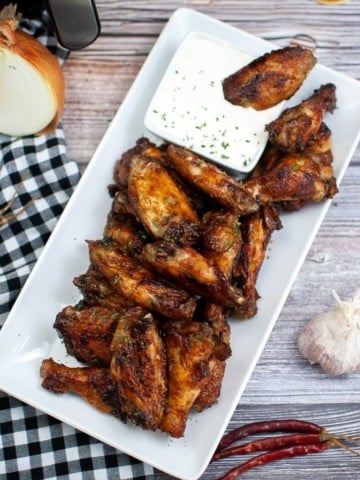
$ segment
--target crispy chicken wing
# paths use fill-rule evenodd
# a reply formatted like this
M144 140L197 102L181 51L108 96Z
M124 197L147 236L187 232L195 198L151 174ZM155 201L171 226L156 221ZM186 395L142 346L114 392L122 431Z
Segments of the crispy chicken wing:
M208 323L213 328L214 348L214 355L209 364L210 372L209 376L204 383L200 393L193 406L195 410L200 411L213 405L218 399L220 395L222 382L226 365L226 359L231 356L230 337L230 328L226 319L226 315L223 307L210 301L206 301L201 307L199 314L202 320Z
M151 268L167 278L175 281L192 293L216 299L220 304L235 306L243 303L242 293L231 285L225 278L217 268L202 255L191 247L187 246L182 247L172 242L159 241L144 246L141 256L144 262Z
M64 342L67 352L81 362L94 366L107 367L110 362L110 346L120 313L103 307L78 308L70 306L66 306L62 311L57 314L54 327Z
M244 215L256 211L258 207L257 203L243 190L239 182L228 175L213 164L204 160L189 150L174 145L170 145L167 150L168 158L174 169L187 181L204 192L221 205L233 212L239 215Z
M74 278L73 281L74 285L78 287L83 296L83 302L88 306L102 306L112 310L117 310L126 307L133 306L133 302L113 290L107 281L94 267L90 266L87 272Z
M104 276L115 291L124 296L134 303L146 309L157 312L166 317L177 319L191 319L193 315L196 305L196 300L186 291L175 287L160 279L153 273L139 264L136 260L119 252L115 244L101 241L88 241L89 247L91 262Z
M273 206L262 206L259 211L244 218L241 227L243 241L241 253L234 276L237 282L243 290L246 301L236 312L240 318L248 318L256 315L258 294L256 288L256 283L259 272L265 258L266 249L273 231L281 228L281 224L277 208Z
M288 108L282 112L278 119L266 125L266 129L269 133L269 141L282 151L289 152L303 152L311 141L316 140L325 112L333 112L336 106L336 97L335 92L336 88L334 84L329 83L314 91L313 95L296 106Z
M202 255L214 265L224 276L227 281L231 280L234 266L240 253L241 243L241 234L238 216L232 212L221 210L213 210L206 212L202 219L204 244L201 250Z
M281 158L277 165L266 173L254 179L246 180L243 184L243 188L261 204L269 204L296 200L310 202L318 202L326 198L332 198L337 191L336 181L331 165L324 164L310 152L288 154Z
M56 393L74 393L79 395L100 411L114 415L123 419L123 417L115 383L108 369L96 367L69 367L63 364L56 363L52 358L43 360L40 371L42 379L42 387Z
M201 232L199 219L189 200L169 172L158 160L151 157L140 156L132 158L128 182L128 191L131 204L141 222L155 238L172 240L178 243L192 245L198 242Z
M164 345L155 321L150 313L139 307L124 311L118 322L111 345L111 359L110 372L115 383L122 408L122 413L130 420L146 429L154 430L158 428L165 409L167 388L166 359Z
M115 214L111 212L108 216L104 231L104 237L113 240L123 252L128 254L131 256L138 254L141 250L145 241L149 241L149 237L143 228L132 215L122 214Z
M136 156L143 155L156 158L162 160L163 152L156 145L151 142L145 137L141 137L136 142L135 146L124 152L120 159L116 162L114 170L114 180L116 184L120 186L127 187L129 173L130 169L130 165L132 158Z
M167 353L168 371L168 386L167 403L160 427L162 431L176 438L183 436L188 416L210 373L210 362L213 356L213 330L207 325L200 322L176 322L168 322L163 326L164 338Z
M254 60L247 65L231 75L223 81L223 90L226 100L233 104L245 107L251 107L257 110L261 110L269 108L277 104L283 100L287 100L298 90L309 73L316 63L316 59L310 50L298 46L296 47L287 47L272 51Z

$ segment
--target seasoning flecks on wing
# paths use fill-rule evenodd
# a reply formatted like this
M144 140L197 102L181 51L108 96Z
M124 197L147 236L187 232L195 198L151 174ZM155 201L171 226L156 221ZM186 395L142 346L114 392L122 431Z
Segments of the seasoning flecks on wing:
M212 163L206 161L187 149L173 145L169 145L167 152L169 161L175 170L187 181L204 192L221 205L231 211L239 215L244 215L256 211L258 208L256 201L243 190L239 182L228 175Z
M160 424L160 429L171 436L177 438L182 437L186 427L186 423L191 410L206 381L210 374L210 362L213 356L213 331L207 324L195 321L185 322L175 321L166 323L163 327L163 332L168 361L168 385L167 402L164 414Z
M231 306L241 305L244 301L242 293L227 281L222 273L217 269L215 265L194 249L188 246L180 246L172 242L158 241L144 246L142 253L143 261L152 269L168 279L174 280L190 292L207 297L213 298L221 304Z
M223 91L226 100L235 105L239 105L243 107L251 107L257 110L264 110L290 98L300 87L309 73L316 63L316 59L310 50L298 46L296 47L287 47L271 51L257 58L236 72L224 79L223 84Z
M51 358L44 360L41 365L40 374L42 378L42 387L56 393L74 393L82 397L97 409L105 413L109 413L123 419L119 402L115 383L108 369L97 367L70 367L56 362Z
M110 372L117 389L123 415L130 421L147 429L154 430L158 428L163 415L166 401L167 387L166 356L162 339L152 314L138 307L123 312L119 318L111 344L111 357Z
M166 317L178 319L191 319L193 315L196 305L196 300L189 293L166 282L142 266L134 259L120 252L113 243L98 241L88 241L91 262L104 276L110 284L114 290L124 296L137 305L149 310L154 311Z
M265 126L269 134L269 141L279 149L286 152L302 152L307 148L308 144L316 139L322 123L325 112L333 112L336 106L335 85L330 83L322 86L314 92L312 96L295 106L285 109L277 119Z
M167 239L182 244L194 245L199 241L201 231L199 219L189 200L166 168L155 158L142 156L132 157L128 181L128 192L130 201L137 217L151 234L158 239Z

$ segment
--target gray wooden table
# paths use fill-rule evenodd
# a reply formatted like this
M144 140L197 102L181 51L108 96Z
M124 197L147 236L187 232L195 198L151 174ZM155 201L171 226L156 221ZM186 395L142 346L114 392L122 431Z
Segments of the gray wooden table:
M176 8L183 6L197 10L283 46L289 43L292 37L301 34L311 35L317 42L316 54L320 62L360 80L360 5L358 0L339 5L323 5L311 0L249 0L147 1L134 0L128 1L98 0L97 4L102 24L102 33L95 44L85 50L72 53L66 64L67 96L63 122L67 138L69 155L85 168L103 134L168 18ZM334 200L307 257L231 422L229 428L251 421L275 418L298 417L318 422L333 432L348 434L360 433L360 374L331 378L305 362L299 354L296 344L297 335L302 326L312 316L333 306L330 290L335 289L342 297L349 297L360 284L360 149L358 148L340 186L340 191ZM249 479L311 479L354 480L360 478L360 459L346 452L335 449L322 454L281 461L246 473L240 478ZM202 480L218 478L239 460L228 460L209 466ZM157 472L158 480L168 480L170 476Z

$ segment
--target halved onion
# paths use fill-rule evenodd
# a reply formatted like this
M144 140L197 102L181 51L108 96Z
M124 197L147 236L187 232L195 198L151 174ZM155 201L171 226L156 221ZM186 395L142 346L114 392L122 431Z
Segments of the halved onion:
M55 129L62 114L64 105L65 84L62 70L56 57L35 38L18 29L18 20L14 17L0 20L0 133L13 136L20 136L47 133Z

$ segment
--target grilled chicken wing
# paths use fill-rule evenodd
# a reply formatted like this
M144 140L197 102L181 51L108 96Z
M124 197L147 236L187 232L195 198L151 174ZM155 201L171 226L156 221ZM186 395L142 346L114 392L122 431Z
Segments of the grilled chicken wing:
M200 322L184 322L174 321L163 324L164 340L167 353L168 371L168 391L165 412L160 424L160 430L176 438L183 436L188 416L210 373L209 365L213 355L213 330L207 325Z
M138 254L141 250L145 241L149 241L149 237L145 231L132 215L110 213L107 218L107 222L104 229L104 237L113 240L123 252L128 254L131 256Z
M50 358L43 361L41 367L40 372L42 379L42 387L56 393L74 393L79 395L100 411L114 415L121 418L123 417L119 400L115 384L109 370L105 368L93 367L70 367L56 362Z
M221 391L221 387L226 365L225 360L231 356L230 337L230 328L226 319L226 315L223 307L210 301L206 301L201 307L200 315L202 320L208 323L213 328L214 348L214 355L209 364L210 373L203 386L200 393L193 406L195 410L200 411L210 407L217 401Z
M167 150L168 157L169 161L175 170L187 181L204 192L221 205L225 207L229 210L239 215L244 215L256 211L258 207L257 203L243 190L239 182L228 175L213 164L199 157L189 150L174 145L170 145Z
M243 298L241 292L233 287L225 278L217 268L203 256L191 247L187 246L182 247L171 242L163 241L145 245L142 252L141 257L146 264L152 269L169 279L174 280L192 293L216 299L220 304L235 306L243 303Z
M231 75L223 81L223 91L225 97L230 103L244 107L251 107L257 110L261 110L269 108L277 104L283 100L287 100L298 90L309 73L316 63L316 59L310 50L297 46L299 47L287 47L272 51L254 60L247 65Z
M64 342L68 354L73 356L78 360L92 366L98 366L105 367L110 364L110 346L112 339L120 313L103 307L78 308L70 306L66 306L56 317L54 327Z
M282 151L289 152L303 152L311 141L316 140L325 112L333 112L336 106L336 96L335 94L336 88L334 84L329 83L314 91L313 95L296 106L287 109L283 111L279 118L268 124L265 129L269 132L269 141Z
M117 310L126 307L133 306L133 303L128 299L113 290L107 281L94 267L90 266L87 272L74 278L73 281L74 285L77 286L83 295L83 302L88 306L102 306L112 310Z
M124 152L120 159L116 162L114 170L114 180L116 184L123 187L127 187L131 161L133 157L143 155L157 158L162 160L163 152L145 137L141 137L136 142L135 146Z
M111 359L110 372L115 383L122 408L122 412L126 418L146 429L154 430L158 428L165 409L167 388L166 357L163 342L153 316L148 312L139 307L124 311L118 322L111 345Z
M237 215L231 212L222 210L210 210L202 218L204 244L201 251L202 255L214 265L224 276L227 281L231 280L234 266L240 253L241 243L241 234L240 227Z
M189 200L169 172L158 160L151 157L140 156L132 158L128 182L128 191L131 204L141 222L155 238L172 240L178 243L192 245L198 242L201 232L199 219Z
M134 303L146 309L157 312L166 317L177 319L191 319L193 315L196 305L196 299L184 290L175 287L162 280L145 268L140 265L134 259L119 252L113 243L107 243L100 241L88 241L91 261L107 280L115 291L124 296Z
M332 198L337 191L336 181L331 165L323 163L311 153L306 152L289 154L281 158L277 165L266 173L256 178L248 180L243 183L243 188L261 204L269 204L296 200L310 202L318 202L326 198Z
M245 304L236 311L240 318L248 318L256 315L258 294L256 288L256 283L259 272L264 260L267 246L273 231L281 228L281 224L277 208L273 206L262 206L259 211L244 218L241 227L243 241L241 253L240 257L234 276L237 282L242 289L246 300Z

